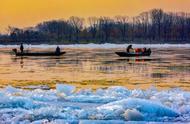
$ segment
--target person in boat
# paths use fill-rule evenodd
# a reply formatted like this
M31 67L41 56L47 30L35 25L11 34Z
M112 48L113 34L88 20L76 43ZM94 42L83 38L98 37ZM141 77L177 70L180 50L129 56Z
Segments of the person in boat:
M21 43L20 48L21 53L25 52L24 51L24 48L23 43Z
M144 54L147 50L144 46L143 51Z
M132 46L132 45L129 45L126 50L128 54L129 52L130 54L130 50L133 49Z
M56 52L57 54L61 53L60 47L58 46L57 45Z
M151 53L151 49L150 48L146 51L149 53Z

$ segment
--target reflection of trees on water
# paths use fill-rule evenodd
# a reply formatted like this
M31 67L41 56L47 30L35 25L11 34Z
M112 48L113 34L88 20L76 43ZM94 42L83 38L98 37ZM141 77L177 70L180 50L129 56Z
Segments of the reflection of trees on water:
M189 66L183 65L180 66L180 65L173 66L175 65L171 66L166 67L170 70L174 71L183 72L190 73L190 63Z
M33 58L29 57L31 58L25 57L15 57L10 59L13 61L11 62L15 63L19 62L21 68L22 68L27 65L28 66L30 66L30 64L32 61L36 61L34 62L41 67L44 67L45 68L59 66L57 65L61 64L61 58Z
M61 62L61 59L59 58L49 58L49 60L48 58L46 62L46 60L41 61L38 63L41 67L48 68L59 66Z
M149 77L155 78L155 77L159 78L169 77L165 75L164 76L153 72L153 67L147 64L152 60L150 59L133 58L131 59L117 59L112 61L110 60L106 61L102 61L94 59L86 59L78 57L74 58L64 59L60 57L45 57L39 58L15 57L17 58L12 58L13 62L19 62L21 68L24 68L24 66L30 66L31 61L33 61L38 65L41 67L45 68L45 70L53 70L51 69L61 72L70 71L80 73L88 72L90 73L94 72L101 73L110 74L114 74L131 73L139 75L146 77L148 76Z
M170 74L164 73L152 73L151 76L153 78L166 78L170 76Z
M149 69L148 65L144 64L138 65L133 64L121 65L116 65L112 64L114 65L102 65L92 66L91 69L93 71L109 72L114 72L112 73L120 71L118 72L125 72L140 73L144 73L148 71L146 70L150 70Z
M83 62L83 67L84 69L88 69L90 71L94 71L107 73L124 72L141 73L143 73L147 71L148 70L148 66L147 63L129 63L128 61L122 62L124 61L113 60L115 61L109 61L95 62L91 61L85 62Z

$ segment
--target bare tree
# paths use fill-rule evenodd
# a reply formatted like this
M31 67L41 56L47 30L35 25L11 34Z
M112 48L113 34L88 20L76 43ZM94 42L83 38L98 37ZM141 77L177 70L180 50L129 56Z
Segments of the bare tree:
M79 35L82 29L83 29L84 19L85 18L82 18L73 16L69 18L69 23L73 26L76 37L76 40L78 43L79 39Z
M161 23L163 18L163 14L164 12L160 9L153 9L151 12L152 22L153 26L153 30L151 31L155 31L154 32L153 36L154 34L153 38L154 36L154 40L158 34L159 41L160 40L161 34Z
M163 30L162 28L163 32L163 39L169 41L167 40L171 39L171 35L173 22L173 17L172 13L165 13L163 16L163 25L162 23Z
M55 41L63 41L63 43L80 43L82 40L82 43L88 43L92 41L92 39L97 43L108 42L115 42L115 41L119 42L124 41L129 39L133 41L136 40L144 42L148 40L156 42L162 42L164 41L168 42L173 41L177 42L181 41L190 42L190 13L178 12L164 12L160 9L153 9L153 10L141 13L135 17L130 18L126 16L115 16L114 18L106 17L99 17L101 18L93 17L88 17L88 25L84 26L84 19L79 17L72 16L67 20L55 20L43 22L34 27L30 28L26 28L22 29L14 27L9 27L7 37L8 41L23 42L36 42L40 41L44 42Z
M89 16L88 21L90 25L89 30L90 28L90 32L92 35L92 39L95 39L96 37L97 32L98 28L97 30L99 22L99 21L97 17L90 17Z
M113 23L113 20L111 18L107 17L103 17L99 18L99 27L100 31L102 31L103 32L105 37L105 41L108 41L110 37Z
M149 26L150 22L149 17L149 13L148 12L144 12L139 15L140 22L142 26L142 33L144 38L147 39L148 38L149 30Z
M125 41L127 31L128 21L129 17L127 16L116 16L115 18L116 20L117 25L118 24L120 32L121 32L122 36L122 40Z

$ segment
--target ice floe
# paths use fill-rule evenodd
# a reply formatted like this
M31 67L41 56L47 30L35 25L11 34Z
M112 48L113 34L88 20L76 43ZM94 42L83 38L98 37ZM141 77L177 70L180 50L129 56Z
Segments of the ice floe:
M186 123L190 122L190 92L177 89L162 90L160 91L155 88L152 88L145 90L138 89L130 90L124 87L116 86L105 89L99 89L95 91L92 91L89 89L78 91L74 90L77 89L73 86L62 84L57 84L55 89L46 90L40 89L28 90L20 89L9 86L0 90L0 123L4 123L27 124L31 123L35 124L48 123L54 124L71 123L77 124L98 123L115 123L121 124L128 123L182 123Z

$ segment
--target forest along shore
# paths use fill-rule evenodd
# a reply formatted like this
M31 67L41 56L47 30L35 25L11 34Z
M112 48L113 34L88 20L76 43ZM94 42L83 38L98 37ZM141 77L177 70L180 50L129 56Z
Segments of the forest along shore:
M21 42L29 44L41 44L45 43L50 44L67 44L90 43L98 43L98 44L107 42L112 43L173 43L190 43L190 18L189 13L181 12L165 12L160 9L152 9L152 10L145 12L139 14L138 16L130 18L127 16L103 17L90 17L85 19L80 17L73 16L68 19L56 20L42 22L32 27L28 28L8 27L8 34L0 34L0 44L16 44Z

